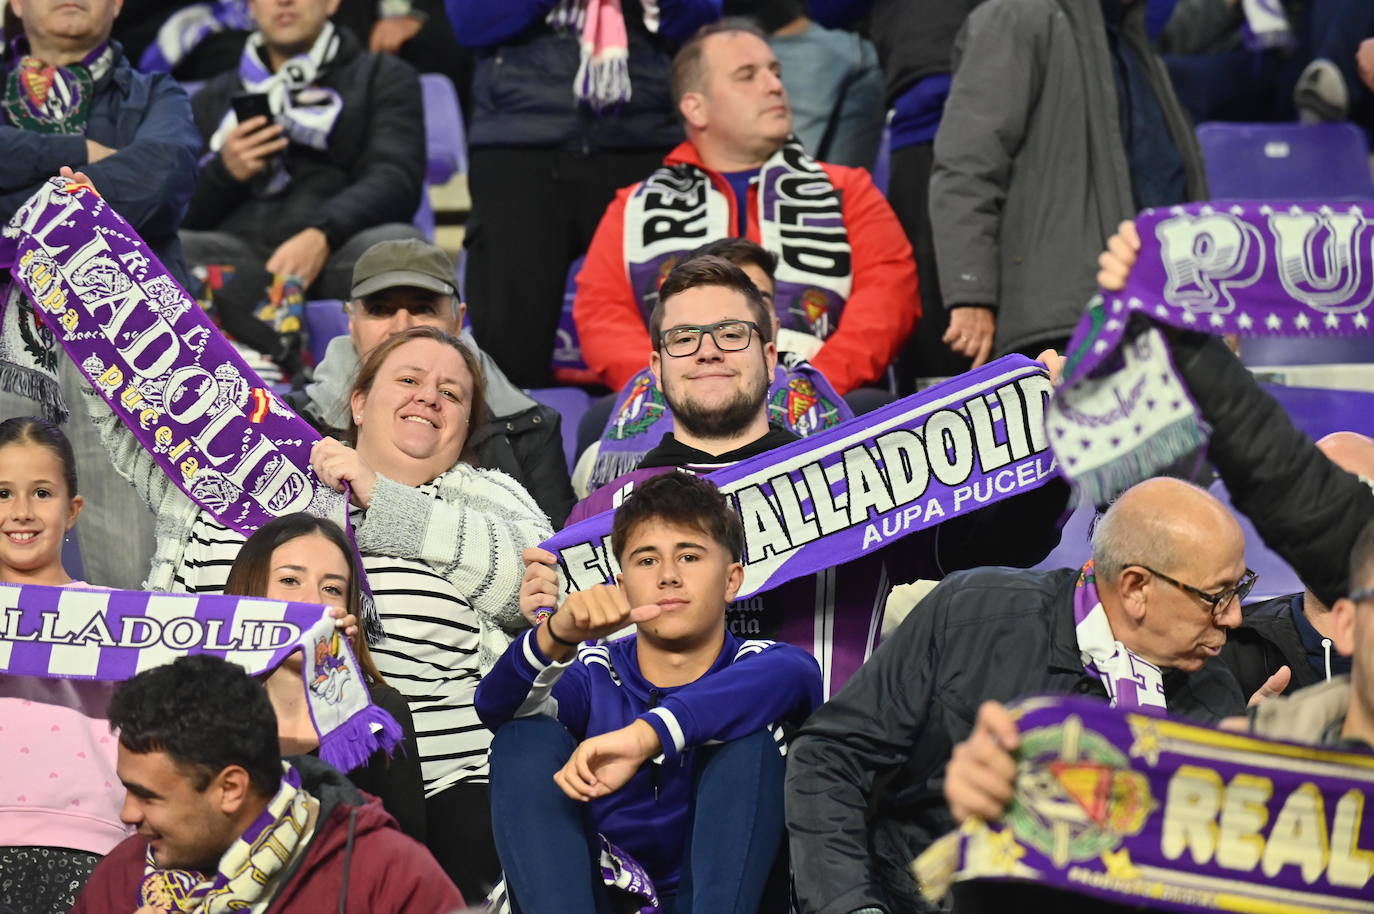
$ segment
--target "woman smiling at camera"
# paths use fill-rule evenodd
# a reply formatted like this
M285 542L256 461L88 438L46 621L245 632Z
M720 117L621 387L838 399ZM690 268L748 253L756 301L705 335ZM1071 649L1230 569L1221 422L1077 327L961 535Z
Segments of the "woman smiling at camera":
M375 348L361 367L351 395L353 447L327 437L316 444L310 458L316 473L329 486L351 485L354 533L388 638L372 647L377 667L388 682L405 696L413 714L425 787L428 845L466 897L479 897L500 872L491 835L487 790L487 753L490 737L472 709L476 684L517 632L528 626L519 610L518 592L523 573L521 552L553 534L548 521L522 486L500 471L480 469L471 462L469 430L480 425L484 399L480 364L457 337L425 326L400 333ZM98 397L91 411L118 468L140 490L158 515L158 547L149 574L148 589L219 593L244 539L199 509L174 486Z

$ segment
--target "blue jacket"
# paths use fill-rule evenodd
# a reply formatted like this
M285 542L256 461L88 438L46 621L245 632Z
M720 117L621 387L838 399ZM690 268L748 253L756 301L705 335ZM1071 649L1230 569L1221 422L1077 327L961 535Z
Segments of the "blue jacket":
M96 86L85 136L44 134L4 124L0 128L0 217L8 221L44 180L56 175L63 164L85 171L106 201L135 228L179 283L186 284L186 272L177 233L195 185L196 159L200 143L186 92L167 74L141 74L132 68L118 43L114 43L115 59L110 73ZM117 151L98 163L87 163L87 138Z
M520 146L556 147L587 154L599 149L669 149L684 139L668 85L673 46L689 38L700 26L721 17L721 0L659 0L660 24L656 35L646 28L638 0L624 2L632 96L624 105L600 115L574 98L573 83L580 63L579 36L555 30L544 22L556 0L444 0L458 42L478 50L472 88L472 113L468 139L471 147Z
M821 678L815 659L792 645L757 640L743 641L727 632L721 652L712 667L696 681L679 687L658 688L640 676L635 634L609 642L585 642L569 660L555 665L540 650L533 629L515 641L477 688L475 707L484 724L493 731L515 717L554 716L580 741L643 720L653 726L663 746L663 755L642 767L622 789L590 803L590 813L597 830L636 859L652 877L660 893L674 893L690 821L691 794L698 756L694 749L708 742L727 742L776 725L799 727L821 702Z

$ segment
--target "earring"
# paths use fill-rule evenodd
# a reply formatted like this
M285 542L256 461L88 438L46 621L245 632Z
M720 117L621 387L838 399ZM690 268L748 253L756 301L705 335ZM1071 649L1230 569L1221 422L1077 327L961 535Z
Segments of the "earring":
M353 419L355 424L357 424L361 422L361 415L354 415Z

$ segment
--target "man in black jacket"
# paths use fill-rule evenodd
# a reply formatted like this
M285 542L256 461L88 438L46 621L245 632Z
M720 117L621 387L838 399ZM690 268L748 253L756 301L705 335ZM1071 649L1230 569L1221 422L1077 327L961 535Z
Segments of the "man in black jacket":
M787 813L797 891L804 914L926 911L906 865L954 824L940 790L953 746L969 734L979 705L1035 693L1085 694L1166 706L1170 712L1210 722L1241 712L1246 702L1230 671L1217 658L1228 631L1240 623L1240 602L1254 577L1244 568L1242 531L1227 510L1208 493L1178 480L1163 478L1146 481L1121 496L1102 518L1094 532L1092 566L1045 571L985 568L949 576L926 597L847 685L807 722L788 754ZM1138 692L1125 683L1145 683Z
M350 33L328 22L339 0L253 0L249 7L259 29L249 36L238 70L212 79L193 99L193 114L205 143L205 155L181 235L190 263L230 265L235 271L213 295L223 328L234 338L271 358L290 361L274 328L253 315L274 276L295 277L311 298L345 298L355 258L379 240L420 235L410 223L419 204L425 164L425 139L421 92L417 75L409 65L389 55L367 53ZM238 120L255 106L271 111Z
M1334 622L1330 607L1307 588L1303 592L1279 597L1246 607L1244 620L1228 642L1223 657L1239 681L1244 694L1249 694L1282 668L1291 670L1291 683L1286 691L1290 692L1351 672L1351 659L1334 648ZM1374 480L1374 440L1352 432L1335 432L1317 441L1317 447L1336 465L1367 480Z
M461 337L481 360L485 380L487 420L472 432L472 443L482 467L504 471L527 489L555 527L561 526L575 502L564 454L558 412L540 404L512 384L462 327L465 308L455 292L453 262L443 250L415 238L380 242L364 252L355 265L348 312L349 335L332 339L311 383L286 395L286 402L322 434L339 438L348 425L349 392L361 359L387 338L416 326L431 326Z

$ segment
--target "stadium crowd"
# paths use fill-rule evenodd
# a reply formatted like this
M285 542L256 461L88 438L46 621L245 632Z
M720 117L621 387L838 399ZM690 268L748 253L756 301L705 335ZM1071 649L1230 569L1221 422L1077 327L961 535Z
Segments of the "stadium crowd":
M1091 298L1128 290L1151 240L1131 220L1211 199L1200 121L1343 123L1374 131L1374 5L1367 0L404 0L6 1L0 129L0 246L76 226L77 203L40 231L41 201L98 199L90 218L118 216L60 250L126 367L158 363L141 388L59 332L64 304L29 290L57 273L22 256L0 261L0 585L0 719L0 914L221 912L912 914L934 910L1151 910L1059 888L971 880L938 902L911 866L948 834L1003 820L1024 787L1018 699L1067 695L1361 758L1374 752L1374 441L1349 426L1312 442L1217 334L1153 330L1210 436L1203 456L1168 460L1096 505L1051 466L1044 411L1086 355L1070 347ZM206 606L322 604L324 635L257 667L207 647L112 673L23 673L24 612L62 612L126 592L202 597ZM846 501L881 545L845 552L820 515L834 476L818 472L789 508L776 477L751 511L745 471L793 469L836 428L876 434L928 393L1004 382L965 407L957 431L976 441L987 490L886 523L910 450L867 475L845 451ZM449 82L460 100L471 205L458 258L433 242L423 72ZM151 428L164 413L190 425L213 412L217 430L284 421L280 456L230 471L202 431L195 459ZM161 362L138 307L202 322L180 351L219 352L223 371ZM1294 570L1303 590L1251 602L1250 529ZM751 577L807 524L832 552L765 588ZM292 453L319 488L260 522L247 520ZM961 439L929 430L922 473L946 483ZM1097 514L1072 566L1050 568L1075 508ZM312 340L307 303L339 301L338 335ZM1374 912L1374 851L1359 848L1349 854ZM549 389L575 380L588 409L563 412ZM599 551L579 568L563 536L582 530ZM324 716L322 701L358 709L360 734ZM170 379L194 369L206 382L177 399ZM560 367L564 339L576 339L581 365ZM925 582L909 609L889 594ZM151 254L105 254L119 238Z

